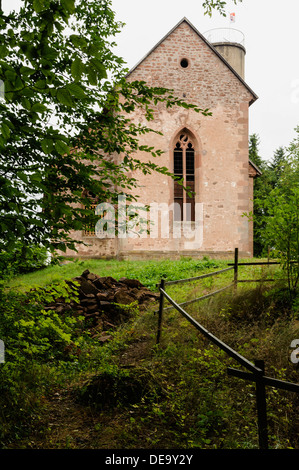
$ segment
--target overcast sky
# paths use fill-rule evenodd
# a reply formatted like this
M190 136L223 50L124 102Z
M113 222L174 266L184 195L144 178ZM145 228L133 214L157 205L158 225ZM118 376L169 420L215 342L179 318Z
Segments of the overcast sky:
M299 0L243 0L242 4L235 6L231 0L227 1L228 18L223 18L215 11L212 18L203 15L202 0L112 0L112 7L118 19L126 24L116 39L117 45L117 53L125 59L130 69L163 37L185 16L203 34L208 30L221 27L233 27L243 32L245 36L246 55L245 60L245 81L260 98L250 107L250 134L255 133L260 136L260 154L266 160L271 159L275 150L281 146L288 146L295 136L294 128L299 124L299 26ZM2 0L3 6L6 12L9 4L9 9L18 8L21 0ZM230 25L229 16L233 11L236 15L236 22Z

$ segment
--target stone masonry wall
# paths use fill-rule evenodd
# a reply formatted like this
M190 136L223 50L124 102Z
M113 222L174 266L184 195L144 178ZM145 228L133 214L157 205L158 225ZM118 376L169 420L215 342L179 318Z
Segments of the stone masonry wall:
M204 109L209 108L213 116L204 116L193 111L180 108L167 110L161 104L156 111L154 122L150 124L152 128L162 131L163 136L152 134L145 137L144 142L164 150L164 155L158 159L158 163L172 170L173 150L176 136L184 127L193 134L196 144L196 201L203 204L203 225L202 244L184 239L129 239L121 241L120 252L150 250L175 251L194 250L204 252L232 252L237 245L241 253L252 254L252 241L247 218L241 216L250 209L251 185L248 168L248 107L252 96L242 83L187 23L183 22L178 28L171 33L129 76L129 80L144 80L151 86L166 86L174 90L175 95ZM162 175L146 176L139 174L140 192L141 200L146 203L163 202L170 204L173 200L173 184L171 179ZM182 68L180 64L182 58L187 58L189 64L187 68ZM140 122L146 124L141 113L136 114L135 118Z

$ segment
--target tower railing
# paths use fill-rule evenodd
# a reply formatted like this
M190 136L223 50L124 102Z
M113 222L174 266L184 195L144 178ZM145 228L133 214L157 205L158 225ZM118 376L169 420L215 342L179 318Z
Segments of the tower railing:
M245 47L245 37L242 31L232 28L216 28L208 31L204 33L204 37L212 44L217 43L230 43L239 44Z

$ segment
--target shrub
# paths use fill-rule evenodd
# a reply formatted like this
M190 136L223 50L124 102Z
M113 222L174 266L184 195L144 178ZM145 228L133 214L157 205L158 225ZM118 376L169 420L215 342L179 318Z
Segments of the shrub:
M87 381L79 392L78 398L80 402L102 409L106 407L111 408L118 406L128 406L140 402L144 397L154 395L161 392L160 388L154 383L152 374L148 371L140 368L131 370L121 369L116 367L104 370L98 375L96 375Z
M42 246L33 245L29 246L22 245L22 242L18 242L15 248L11 252L5 251L0 251L0 267L1 277L11 277L18 274L24 274L46 267L49 263L49 255L46 248Z
M40 289L33 289L25 294L12 291L6 292L0 289L0 337L5 346L5 362L0 365L0 440L7 442L9 438L15 440L22 437L35 426L39 418L43 394L47 393L50 384L58 380L59 366L78 358L81 352L80 346L83 340L81 333L81 317L75 316L71 310L66 314L60 315L52 310L46 311L43 307L43 303L57 297L63 296L66 300L75 301L77 297L74 288L63 282L54 284L46 290Z
M5 292L0 290L0 338L5 342L5 356L9 361L16 362L22 361L26 359L42 360L57 359L64 357L66 349L71 345L78 347L79 343L73 339L80 324L80 318L73 315L72 311L67 315L61 315L52 310L47 311L43 308L44 304L56 298L63 297L67 302L76 301L77 297L73 287L65 282L54 283L48 290L40 289L33 289L29 292L25 294L11 291Z

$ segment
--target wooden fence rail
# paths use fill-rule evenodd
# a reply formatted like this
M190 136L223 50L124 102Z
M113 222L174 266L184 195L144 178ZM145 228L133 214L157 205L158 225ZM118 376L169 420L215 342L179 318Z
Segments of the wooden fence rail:
M229 267L221 270L199 276L188 278L177 280L169 281L165 281L163 285L166 286L195 281L200 280L217 275L221 274L225 272L230 271L234 269L233 267ZM229 284L229 285L210 293L197 298L193 299L180 303L180 306L183 306L198 302L213 296L223 291L228 289L234 285L233 283ZM163 311L167 311L172 309L175 307L171 306L168 306L170 307L163 308Z
M235 268L232 267L229 267L218 271L216 271L199 276L188 278L170 281L165 281L165 286L167 285L171 285L189 282L200 280L220 274L231 270Z
M238 250L236 247L234 263L229 264L231 267L215 272L192 278L173 281L166 281L162 278L159 287L160 294L159 305L158 325L157 338L157 344L161 343L160 342L162 327L163 312L171 308L175 308L182 315L198 330L208 339L241 365L245 367L249 372L247 372L233 368L227 368L227 374L244 380L255 382L256 386L256 400L258 424L259 445L260 449L268 449L267 411L266 398L266 386L270 386L281 389L294 392L299 393L299 384L292 383L265 376L265 366L263 360L255 360L253 363L241 355L219 339L200 324L181 307L207 298L217 294L233 286L236 290L238 282L259 282L263 280L246 280L242 281L238 279L238 266L243 265L258 265L281 264L277 262L238 263ZM202 279L223 273L234 268L234 281L227 286L211 293L179 304L172 299L165 289L167 285L175 284ZM164 309L164 301L165 297L172 306Z

